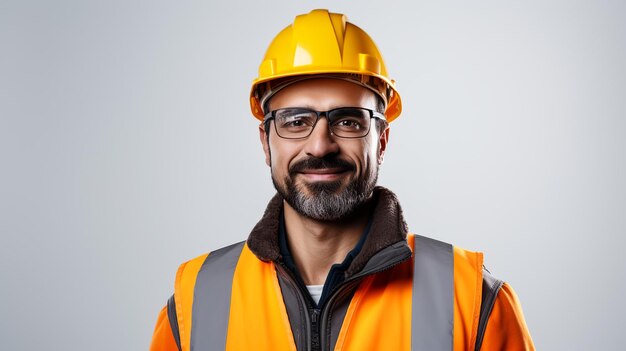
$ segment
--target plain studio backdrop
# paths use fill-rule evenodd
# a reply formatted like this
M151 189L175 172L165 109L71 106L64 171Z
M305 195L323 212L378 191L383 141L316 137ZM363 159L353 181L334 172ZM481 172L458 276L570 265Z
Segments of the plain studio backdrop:
M185 260L247 237L274 192L248 104L249 87L269 41L297 15L321 7L344 13L376 40L404 101L403 115L391 125L390 145L378 181L398 195L411 231L485 253L487 268L517 289L536 346L541 350L619 350L623 334L626 259L623 255L626 208L626 2L620 1L200 1L4 1L0 5L0 334L3 350L147 350L158 311L172 293L176 268Z

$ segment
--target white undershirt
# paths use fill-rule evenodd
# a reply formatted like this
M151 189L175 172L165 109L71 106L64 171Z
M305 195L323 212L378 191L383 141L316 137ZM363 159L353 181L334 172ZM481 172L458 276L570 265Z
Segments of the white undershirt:
M313 300L314 300L316 304L318 304L323 290L324 285L307 285L306 287Z

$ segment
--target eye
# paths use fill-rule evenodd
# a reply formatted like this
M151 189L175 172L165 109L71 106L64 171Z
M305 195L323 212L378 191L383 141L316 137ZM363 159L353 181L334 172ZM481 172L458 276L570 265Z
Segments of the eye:
M368 130L370 119L370 114L369 110L358 108L340 108L332 111L332 126L335 132L344 133L349 136L354 136Z
M347 129L358 130L362 128L363 127L362 122L361 120L355 118L351 118L349 117L347 118L343 118L337 121L334 125L336 127Z
M286 109L277 111L276 115L276 119L277 127L282 129L286 129L292 131L310 128L315 122L316 118L316 114L311 112L312 111L297 109Z
M290 116L282 119L281 122L280 126L284 128L291 128L308 127L312 125L309 116L305 115L297 115L295 116Z

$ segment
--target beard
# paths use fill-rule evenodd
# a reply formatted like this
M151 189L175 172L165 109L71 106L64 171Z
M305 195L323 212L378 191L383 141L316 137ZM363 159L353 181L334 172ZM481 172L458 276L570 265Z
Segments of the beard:
M355 179L349 179L345 186L343 180L331 181L321 181L310 183L303 182L296 184L294 179L301 170L332 168L355 172L356 168L354 164L334 156L325 158L308 158L298 162L289 167L288 174L283 180L283 184L279 184L272 173L272 179L274 186L279 193L294 210L305 217L320 221L338 221L354 215L366 202L370 198L377 181L378 167L372 171L369 164L361 175Z

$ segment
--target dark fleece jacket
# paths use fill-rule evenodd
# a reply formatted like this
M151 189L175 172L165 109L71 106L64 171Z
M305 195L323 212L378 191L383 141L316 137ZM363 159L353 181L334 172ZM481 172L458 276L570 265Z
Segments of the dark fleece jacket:
M363 247L346 271L346 278L358 273L366 264L371 257L379 251L400 241L406 241L408 229L403 217L401 208L395 195L388 189L379 186L374 189L373 198L375 202L372 225ZM282 262L279 245L279 221L283 204L283 198L277 193L270 201L263 216L253 229L248 237L247 244L251 251L260 259L266 261Z

